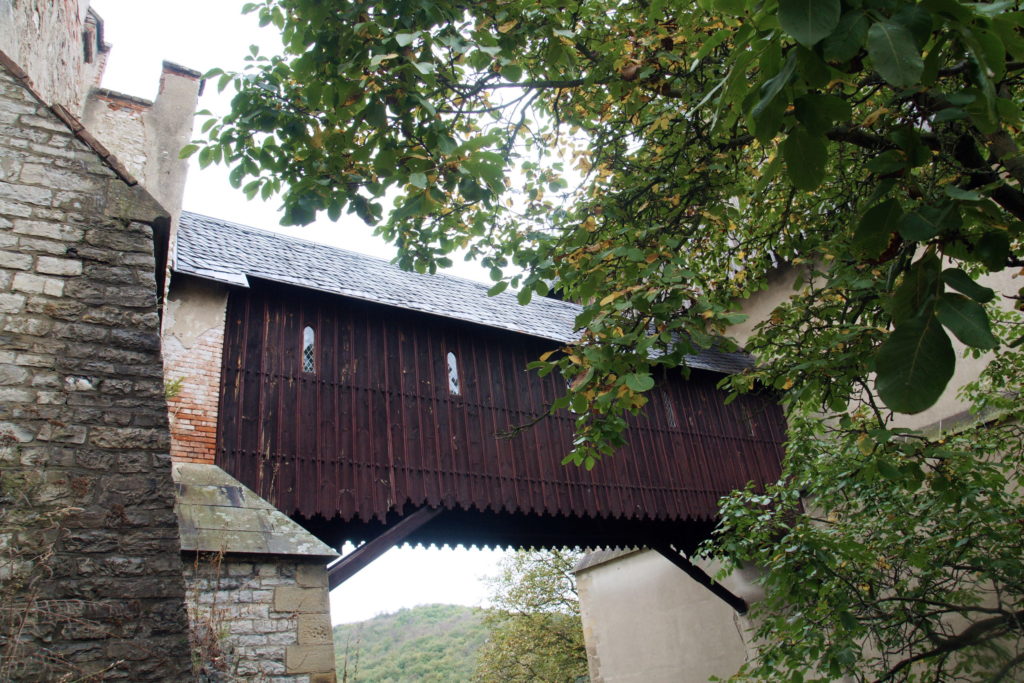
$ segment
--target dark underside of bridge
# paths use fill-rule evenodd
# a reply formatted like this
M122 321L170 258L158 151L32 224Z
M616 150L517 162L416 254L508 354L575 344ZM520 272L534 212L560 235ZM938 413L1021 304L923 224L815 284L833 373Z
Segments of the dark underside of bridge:
M688 554L713 531L715 523L711 520L666 520L585 517L484 511L442 508L433 516L396 542L422 545L513 548L537 549L570 547L589 548L625 548L647 546L671 545ZM407 504L401 516L395 511L388 515L386 524L378 520L368 521L295 517L296 521L333 547L339 547L346 541L357 544L373 540L418 510Z

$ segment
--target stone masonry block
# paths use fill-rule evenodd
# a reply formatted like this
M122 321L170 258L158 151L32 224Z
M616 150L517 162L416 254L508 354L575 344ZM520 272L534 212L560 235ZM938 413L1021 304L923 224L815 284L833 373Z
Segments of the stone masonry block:
M332 643L332 630L329 614L302 614L298 616L297 636L298 634L298 644L302 645Z
M4 268L8 268L16 270L29 270L32 266L32 256L14 252L4 251L0 251L0 267Z
M67 133L68 131L67 126L61 122L50 117L37 116L29 113L24 113L20 118L20 122L27 126L52 132Z
M0 314L13 314L18 313L24 308L25 302L25 296L14 294L0 293Z
M274 610L278 612L313 613L322 613L328 611L328 594L326 588L304 588L297 586L277 586L274 592Z
M53 193L50 189L39 187L29 186L13 183L0 183L0 199L7 199L31 204L48 206L52 200ZM10 212L4 211L4 213L15 213L12 211Z
M28 184L39 185L46 187L60 188L92 193L98 191L104 181L81 174L57 168L49 164L24 164L20 177L21 181Z
M34 220L15 220L13 230L17 233L34 237L39 237L58 240L66 242L80 242L84 234L81 229L58 223Z
M40 293L57 297L63 295L64 281L52 277L36 275L31 273L22 272L15 275L12 288L16 291L21 291L29 293Z
M29 378L29 372L24 368L17 365L9 364L2 364L0 367L0 385L5 385L24 384Z
M298 567L296 573L296 582L299 586L309 588L323 588L327 587L327 573L325 565L315 564L303 564Z
M36 268L37 272L50 275L75 276L82 274L83 266L81 261L73 259L64 259L45 256L39 256Z
M287 647L285 661L287 673L291 674L310 673L325 673L333 671L335 666L333 645L293 645Z

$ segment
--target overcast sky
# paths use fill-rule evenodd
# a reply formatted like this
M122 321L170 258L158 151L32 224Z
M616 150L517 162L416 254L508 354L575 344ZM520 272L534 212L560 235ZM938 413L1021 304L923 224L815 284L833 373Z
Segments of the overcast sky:
M240 15L241 0L93 0L92 6L105 21L105 40L113 46L103 83L106 88L152 100L156 97L163 59L204 72L216 66L228 69L240 69L250 44L257 43L266 54L276 50L277 39L272 29L259 29L254 17ZM481 604L487 591L479 578L496 572L496 561L504 554L498 551L418 549L406 547L392 550L330 594L334 623L356 621L411 605L434 603ZM184 209L260 228L285 231L298 236L389 259L394 256L394 248L371 235L372 231L353 217L344 217L336 225L325 219L310 227L284 230L279 226L278 201L249 201L227 182L227 169L216 165L200 171L193 160L184 200ZM229 98L217 95L215 84L208 84L198 108L225 111ZM488 282L487 274L477 266L457 262L453 274Z

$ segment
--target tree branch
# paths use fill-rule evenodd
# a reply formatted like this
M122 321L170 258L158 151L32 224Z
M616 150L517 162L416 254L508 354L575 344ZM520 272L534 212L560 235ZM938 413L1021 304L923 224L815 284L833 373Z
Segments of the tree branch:
M932 649L907 658L901 661L880 678L876 679L876 683L892 680L900 672L916 662L959 650L978 643L993 631L1006 626L1019 624L1024 617L1024 609L1017 612L976 622L971 625L958 635L944 639L936 639L937 646Z

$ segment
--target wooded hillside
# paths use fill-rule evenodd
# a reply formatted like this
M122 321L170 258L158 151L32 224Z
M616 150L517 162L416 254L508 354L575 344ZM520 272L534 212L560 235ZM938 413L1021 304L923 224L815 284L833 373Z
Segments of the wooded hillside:
M350 683L381 683L415 681L443 683L472 680L477 661L477 653L487 639L487 628L483 625L484 609L454 605L424 605L360 622L335 626L334 634L338 679Z

